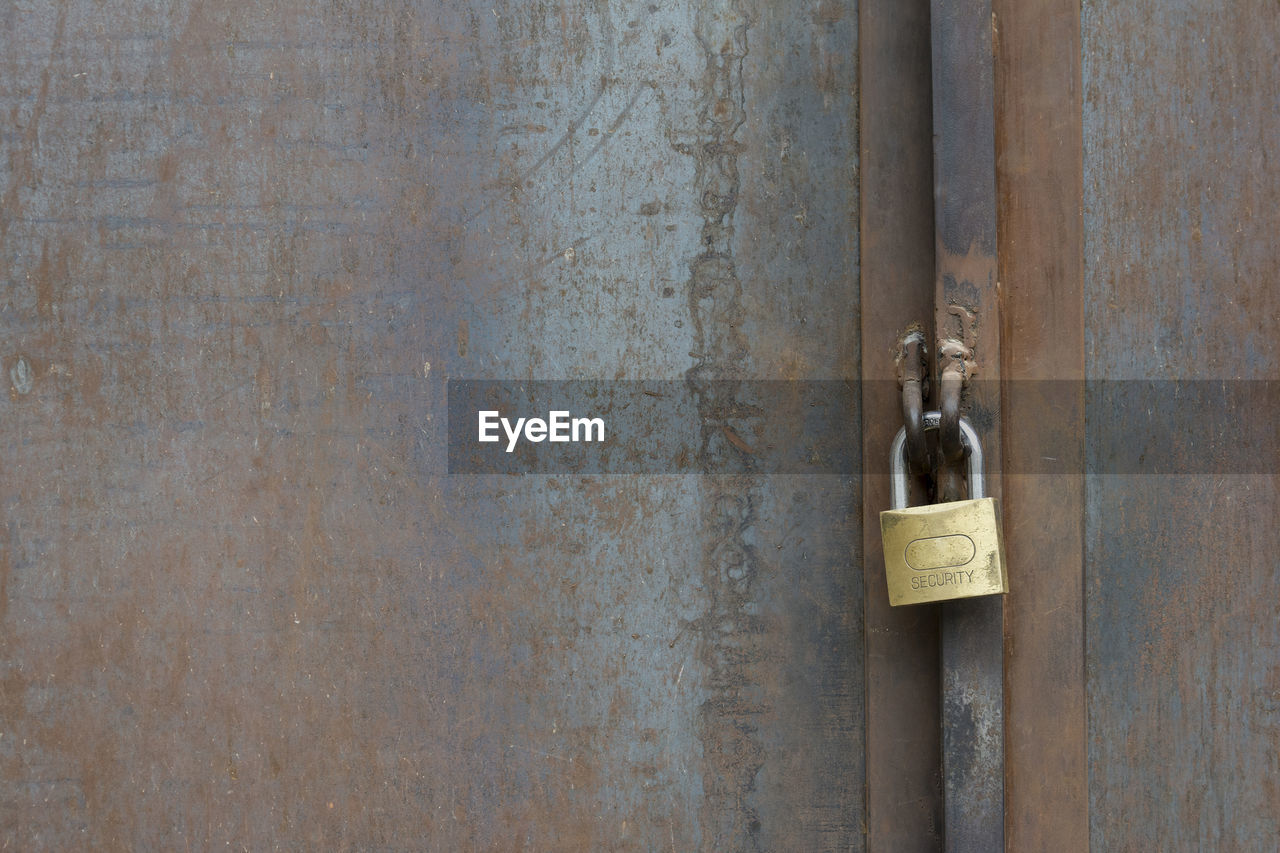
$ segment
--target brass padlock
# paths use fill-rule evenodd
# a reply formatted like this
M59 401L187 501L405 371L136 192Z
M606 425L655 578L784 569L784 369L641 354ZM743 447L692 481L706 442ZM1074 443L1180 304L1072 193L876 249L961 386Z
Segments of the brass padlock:
M900 429L891 447L891 493L893 508L880 513L889 602L895 606L1007 593L1008 584L998 500L985 496L982 451L978 436L966 419L960 418L960 427L968 452L969 500L911 507L906 506L909 484L905 455L906 428ZM924 412L925 430L939 428L940 412Z

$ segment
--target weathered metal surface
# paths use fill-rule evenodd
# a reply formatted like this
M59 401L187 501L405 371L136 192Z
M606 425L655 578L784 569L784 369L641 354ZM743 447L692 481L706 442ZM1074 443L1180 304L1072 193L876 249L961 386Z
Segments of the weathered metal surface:
M987 464L993 497L1000 498L1001 444L998 381L1000 374L1000 328L996 266L996 188L994 134L994 65L990 0L936 0L932 3L934 175L937 267L935 321L939 358L947 357L938 389L954 388L957 364L986 382L966 395L966 411L991 451ZM958 853L982 853L1003 848L1004 800L1003 651L1002 597L951 602L942 607L941 644L945 849ZM944 500L958 496L958 467L952 464L939 471L939 494ZM971 353L974 363L960 357L960 351Z
M1280 371L1280 248L1275 200L1280 194L1280 166L1271 152L1280 132L1280 22L1273 4L1253 1L1226 6L1201 0L1158 3L1087 3L1083 19L1086 370L1091 379L1264 379ZM1095 850L1267 850L1280 836L1276 781L1280 776L1280 561L1280 479L1275 458L1258 458L1255 475L1110 475L1108 448L1091 446L1087 499L1086 636L1091 842ZM1197 438L1193 429L1166 438L1205 456L1206 471L1229 447ZM1238 411L1239 418L1275 422L1275 405Z
M1080 67L1080 6L1076 0L994 0L996 43L996 138L1002 329L1002 375L1012 392L1002 399L1004 451L1003 503L1010 584L1005 610L1006 850L1082 851L1089 850L1085 719L1083 551L1084 531L1084 330Z
M478 4L11 4L4 10L0 217L0 648L0 831L10 849L861 849L863 821L861 583L848 558L859 553L858 483L847 477L672 476L668 477L446 477L444 388L448 377L797 378L858 376L857 273L856 12L852 4L505 2Z
M894 358L898 341L911 322L928 322L934 303L934 242L930 76L929 7L927 0L869 0L860 4L861 241L862 247L861 335L863 383L862 451L867 474L862 478L866 686L867 850L936 852L942 845L937 607L889 608L878 520L879 512L890 505L889 476L872 464L883 457L902 422L902 398L897 388Z

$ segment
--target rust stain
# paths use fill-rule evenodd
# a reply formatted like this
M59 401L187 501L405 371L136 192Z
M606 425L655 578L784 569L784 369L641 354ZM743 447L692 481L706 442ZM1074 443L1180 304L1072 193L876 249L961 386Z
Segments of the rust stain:
M970 361L969 372L976 376L982 370L987 356L978 345L984 334L983 317L979 310L985 301L995 307L997 272L997 258L985 252L974 242L964 254L948 252L942 240L938 239L935 245L938 275L947 304L937 312L938 339L949 338L962 342L972 351L974 359ZM997 339L992 339L991 344L998 343Z
M727 425L721 425L725 436L733 446L744 453L752 454L756 451L731 427Z

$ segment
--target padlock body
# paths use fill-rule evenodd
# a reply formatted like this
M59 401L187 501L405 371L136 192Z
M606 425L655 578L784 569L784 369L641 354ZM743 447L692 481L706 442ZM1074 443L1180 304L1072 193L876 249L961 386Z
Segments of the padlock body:
M1007 593L1008 584L998 501L993 497L888 510L880 514L890 604L895 606Z

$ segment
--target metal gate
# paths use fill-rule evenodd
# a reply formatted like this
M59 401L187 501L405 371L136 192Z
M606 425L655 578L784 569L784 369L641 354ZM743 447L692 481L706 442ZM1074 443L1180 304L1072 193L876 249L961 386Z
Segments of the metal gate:
M995 684L997 828L1006 850L1272 849L1276 837L1280 676L1277 513L1276 383L1280 362L1275 140L1280 139L1280 22L1269 4L1066 2L761 2L137 3L12 3L4 9L0 195L0 832L8 849L962 850L966 789L943 770L943 672ZM889 501L884 457L902 418L893 355L909 323L963 336L955 306L975 315L976 372L964 405L987 442L990 480L1003 501L1011 593L986 605L976 650L961 651L943 606L888 608L876 518ZM699 425L695 453L634 473L456 474L449 469L449 381L669 382ZM832 389L825 422L845 424L847 455L786 472L768 468L759 381Z

